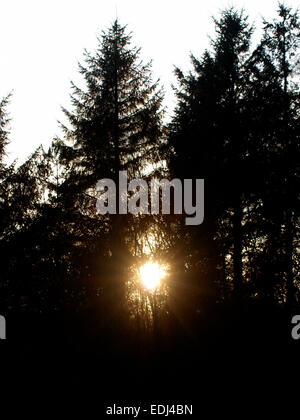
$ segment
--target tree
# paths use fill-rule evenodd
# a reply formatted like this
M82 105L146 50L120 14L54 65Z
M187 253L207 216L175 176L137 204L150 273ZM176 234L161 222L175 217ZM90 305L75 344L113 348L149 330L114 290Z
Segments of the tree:
M262 173L266 188L261 191L260 195L263 205L262 217L266 220L265 226L268 237L270 261L268 271L272 266L277 268L277 273L272 274L280 278L285 297L288 304L295 304L297 288L295 283L297 259L296 255L297 231L299 227L299 197L297 193L299 186L299 87L297 81L297 69L299 65L299 39L300 35L298 13L280 3L278 11L278 18L270 22L264 21L264 34L260 44L253 54L253 80L252 99L256 95L256 100L252 105L252 116L256 113L255 122L259 121L253 128L252 132L256 131L256 136L260 136L259 154L257 158L260 167L264 166Z
M4 165L3 160L5 156L5 149L9 142L8 135L9 137L9 132L8 127L9 119L7 114L6 107L7 107L11 97L11 93L1 100L0 105L0 165L1 165L0 169L2 170Z
M101 178L111 178L118 184L119 171L126 170L129 178L140 176L146 166L160 161L162 148L165 144L163 123L162 92L158 87L158 81L153 84L151 76L151 63L143 64L139 58L140 50L131 46L131 34L126 34L126 29L116 21L107 32L103 32L94 56L85 51L85 65L80 65L79 69L86 84L86 91L72 84L72 97L73 111L63 110L70 126L64 125L65 141L57 140L55 146L59 154L60 165L63 165L64 179L58 189L62 206L70 210L67 222L71 224L75 214L77 227L86 239L91 237L87 232L87 226L93 225L94 235L92 240L94 244L102 242L102 248L106 248L105 255L110 264L110 284L114 277L120 278L119 267L126 267L130 262L130 255L127 243L131 231L130 224L136 218L122 215L102 216L96 215L96 182ZM106 269L102 269L102 278Z
M230 9L222 12L220 20L215 20L217 37L212 43L212 52L206 51L201 60L192 57L193 71L185 77L178 68L176 72L181 89L176 92L179 101L171 127L171 142L175 151L173 162L174 169L184 177L191 176L204 178L206 187L205 203L206 209L204 225L200 229L199 247L208 249L214 278L224 275L225 254L232 252L233 268L231 277L235 292L238 293L242 284L242 258L243 242L242 223L245 195L249 181L247 155L247 113L245 99L246 86L245 67L250 54L249 49L253 28L249 26L244 13Z

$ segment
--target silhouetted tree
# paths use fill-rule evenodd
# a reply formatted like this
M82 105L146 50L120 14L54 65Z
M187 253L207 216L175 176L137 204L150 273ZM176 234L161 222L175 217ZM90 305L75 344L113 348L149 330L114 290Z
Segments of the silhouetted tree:
M93 56L85 50L85 65L80 65L80 72L83 76L86 84L86 90L81 90L72 83L72 100L73 108L71 112L63 109L70 126L64 125L65 141L56 141L55 147L59 154L59 164L63 166L64 180L58 188L60 205L68 209L70 226L76 220L77 229L80 227L85 242L83 247L90 248L96 246L94 251L99 253L99 245L102 250L102 254L110 263L110 283L113 284L113 277L119 278L124 270L130 263L130 255L128 241L132 232L131 224L138 218L123 215L107 216L96 215L96 183L99 179L108 178L115 180L118 186L119 171L126 170L129 178L140 176L147 165L159 162L161 158L160 150L165 144L162 117L162 92L158 87L158 82L153 83L151 76L151 63L143 64L139 59L140 50L131 45L131 35L126 34L126 28L115 21L111 28L102 34L98 48ZM97 264L95 269L103 278L108 267L108 261L101 268L94 253L94 260ZM93 230L93 235L89 235L88 229ZM91 260L87 265L91 268ZM117 196L117 210L119 205Z
M259 195L261 202L261 228L262 234L267 235L264 257L264 272L262 282L266 283L272 279L273 284L280 284L282 299L286 299L288 303L295 303L296 297L296 243L299 215L299 154L299 86L297 82L297 69L299 65L299 20L297 12L293 13L290 8L280 4L278 11L278 18L271 22L264 21L264 33L261 43L254 52L252 58L252 74L250 98L252 102L251 113L253 122L251 128L252 136L257 138L255 155L260 179L264 180L259 191ZM257 274L260 272L257 266Z
M183 177L191 176L205 179L206 192L205 199L205 222L198 232L199 238L198 249L210 249L208 260L212 268L212 278L224 277L226 253L232 255L233 264L231 278L236 294L242 287L242 260L243 240L242 223L244 202L249 177L247 159L247 120L245 72L246 64L250 54L249 49L252 32L243 13L231 9L222 13L220 20L215 20L217 37L212 42L212 52L206 51L201 60L192 57L193 71L185 77L178 68L176 72L180 86L177 94L179 101L171 128L171 142L176 153L173 160L174 170Z

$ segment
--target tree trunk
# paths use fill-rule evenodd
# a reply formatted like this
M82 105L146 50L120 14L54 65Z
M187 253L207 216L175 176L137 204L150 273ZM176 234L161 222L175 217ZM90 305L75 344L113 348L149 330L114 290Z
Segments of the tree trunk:
M234 246L233 257L233 274L234 294L239 295L241 291L242 281L242 224L241 226L242 218L242 213L240 196L238 195L235 200L234 205L233 228L233 242Z
M287 305L292 306L295 302L295 291L293 273L293 220L292 210L288 209L285 214L286 218L286 229L285 234L286 238L285 239L286 243L285 247L286 253L286 279L287 301Z

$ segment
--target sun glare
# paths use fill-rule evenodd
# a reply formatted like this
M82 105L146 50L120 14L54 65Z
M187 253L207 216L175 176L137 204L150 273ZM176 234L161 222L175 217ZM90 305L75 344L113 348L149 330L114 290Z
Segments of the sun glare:
M139 270L141 281L144 287L150 290L154 290L158 288L160 286L161 280L165 275L165 271L163 267L157 263L152 262L148 262L142 266Z

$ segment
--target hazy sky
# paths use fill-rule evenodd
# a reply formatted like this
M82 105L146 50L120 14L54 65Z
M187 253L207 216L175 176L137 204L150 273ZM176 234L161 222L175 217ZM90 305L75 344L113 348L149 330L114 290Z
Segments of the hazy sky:
M175 81L172 67L176 65L184 69L189 69L189 52L199 57L208 45L208 35L213 35L214 26L210 16L218 16L220 10L233 5L246 10L250 18L260 28L261 15L268 19L274 16L277 8L277 0L234 1L212 0L207 1L195 0L80 0L0 0L0 38L1 42L0 57L0 99L13 89L13 95L9 110L12 119L9 151L9 161L17 157L22 162L40 143L47 147L55 135L60 133L57 120L62 118L61 105L69 108L70 80L79 81L77 61L82 61L82 54L84 47L93 52L97 44L96 37L101 31L111 25L117 14L121 24L126 24L133 33L133 43L142 49L142 58L146 60L153 59L153 75L160 78L166 92L166 104L171 112L174 102L171 86ZM299 0L290 0L286 3L294 8L299 5Z

